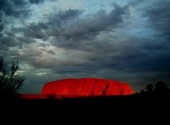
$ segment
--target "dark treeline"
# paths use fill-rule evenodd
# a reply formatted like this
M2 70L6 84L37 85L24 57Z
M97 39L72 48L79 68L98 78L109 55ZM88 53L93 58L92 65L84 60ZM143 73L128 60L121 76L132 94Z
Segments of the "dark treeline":
M151 84L146 85L145 89L141 90L141 93L140 91L139 95L152 96L170 96L170 88L168 88L168 86L163 82L165 81L158 81L155 85Z

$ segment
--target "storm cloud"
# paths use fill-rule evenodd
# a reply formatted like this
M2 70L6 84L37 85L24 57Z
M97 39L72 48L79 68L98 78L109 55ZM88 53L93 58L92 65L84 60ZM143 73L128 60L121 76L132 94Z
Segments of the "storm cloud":
M30 12L29 5L30 7L30 3L37 4L44 1L45 0L28 0L30 1L24 0L0 0L0 16L4 15L7 16L11 16L15 17L26 16L24 17L28 16L28 13Z

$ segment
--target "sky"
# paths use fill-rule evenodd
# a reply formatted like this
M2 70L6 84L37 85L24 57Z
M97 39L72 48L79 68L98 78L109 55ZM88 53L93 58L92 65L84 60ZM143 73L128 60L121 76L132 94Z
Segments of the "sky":
M161 80L165 81L165 83L170 84L170 4L170 0L0 0L0 16L1 22L4 26L4 30L0 31L2 35L0 37L0 54L7 58L7 60L18 60L20 68L17 75L24 76L25 80L20 91L22 93L40 93L42 88L46 82L67 78L77 78L92 77L117 80L128 83L136 93L137 92L144 88L146 84L155 83Z

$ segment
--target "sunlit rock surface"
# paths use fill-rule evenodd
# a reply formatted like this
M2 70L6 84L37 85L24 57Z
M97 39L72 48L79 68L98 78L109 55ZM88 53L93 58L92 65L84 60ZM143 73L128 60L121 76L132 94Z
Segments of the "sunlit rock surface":
M107 95L105 96L114 95L128 95L133 94L133 90L131 88L128 84L113 80L109 80L96 78L85 78L77 79L72 78L68 79L58 80L50 82L49 82L44 86L42 90L41 95L48 96L46 95L63 96L100 96Z

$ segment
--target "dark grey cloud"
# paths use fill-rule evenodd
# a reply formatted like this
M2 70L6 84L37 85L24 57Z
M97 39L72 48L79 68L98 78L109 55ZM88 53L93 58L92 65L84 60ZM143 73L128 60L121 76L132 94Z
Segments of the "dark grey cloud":
M31 1L25 0L0 0L0 42L2 46L11 47L18 45L23 42L30 42L30 41L34 42L35 41L31 38L30 37L29 39L29 35L25 34L28 36L28 38L21 38L23 37L16 38L16 31L13 30L13 28L10 29L6 27L9 25L9 21L10 23L18 19L22 19L26 17L28 18L31 11L30 8L29 8L32 3L35 4L37 4L41 2L44 2L44 0L34 0L36 1L29 0ZM42 37L40 33L36 32L32 33L39 38L41 38ZM20 40L24 40L22 42L18 41ZM36 30L34 29L33 29L31 30Z
M23 28L15 29L14 31L16 32L23 33L23 34L26 40L27 39L31 39L29 38L33 39L36 38L37 39L41 39L46 40L48 36L47 35L45 29L42 29L42 27L46 28L47 26L42 23L41 23L37 25L33 23L28 26ZM35 41L33 40L32 40L33 43ZM23 43L25 41L26 42L24 39ZM31 42L31 41L27 41L30 42Z
M3 33L4 26L2 20L0 18L0 39L3 35L2 36Z
M44 2L44 0L29 0L30 3L36 4Z
M31 38L22 37L18 37L16 38L18 42L18 46L21 48L22 48L24 43L29 43L27 44L34 42L35 42L35 40Z
M21 15L22 13L22 15L26 15L27 14L29 10L27 9L23 9L26 7L27 3L27 1L25 0L0 0L0 13L3 14L4 14L8 16L12 16L17 17Z
M155 29L156 30L159 32L160 32L160 36L157 37L162 37L163 39L167 39L169 42L170 36L170 26L169 28L170 22L170 4L169 0L165 0L163 1L159 1L154 4L155 5L150 8L147 8L145 12L146 15L148 15L149 19L150 22Z
M9 49L9 47L5 45L0 42L0 54L4 54L6 50L7 52Z
M30 24L28 27L21 30L26 38L30 37L44 39L43 36L53 37L52 41L53 45L64 48L69 49L77 50L88 51L94 54L94 58L90 59L91 66L95 68L96 63L102 67L115 69L120 70L136 71L139 70L147 71L154 70L158 71L161 70L169 70L168 68L162 67L161 62L166 61L168 66L169 60L166 59L169 55L168 52L169 46L166 46L166 49L164 49L164 44L155 39L151 40L146 38L147 39L142 40L136 37L126 36L122 36L125 34L120 34L115 38L109 35L106 40L102 39L102 40L97 37L103 34L106 36L108 31L114 33L117 27L119 29L119 24L123 23L125 15L127 16L128 12L128 6L122 7L115 5L113 10L108 14L103 10L99 11L92 15L80 18L81 11L77 10L73 10L61 11L56 14L48 16L48 20L46 23ZM144 16L148 16L150 20L152 18L150 15L151 11L147 9ZM120 41L121 37L125 37L124 42ZM157 16L158 20L163 18L158 16ZM154 12L154 8L150 9ZM160 5L160 9L162 8ZM156 55L153 53L157 53ZM167 25L166 24L161 25ZM126 45L120 45L125 44Z
M170 42L169 44L170 36L170 28L168 27L170 24L170 7L169 9L170 4L169 0L163 0L165 1L157 0L156 1L152 3L149 7L144 9L143 11L144 17L148 17L148 21L150 24L150 28L152 28L158 33L156 34L155 34L153 39L149 43L144 46L145 52L149 55L147 56L140 61L145 62L147 62L145 65L148 69L156 71L169 72L170 70L169 68L170 60L168 57L170 56L169 52L170 48ZM147 4L146 0L145 3L146 4Z
M76 18L81 14L82 14L82 11L77 9L76 10L70 9L69 10L61 11L60 11L56 13L57 14L53 13L47 16L48 20L47 24L52 25L50 26L60 27L62 25L66 24L67 22Z
M0 16L3 16L1 15L16 17L16 18L19 17L23 17L21 16L27 17L30 11L29 7L30 5L30 3L37 4L44 1L45 0L28 0L30 1L24 0L0 0Z
M30 37L44 39L51 36L54 38L53 41L63 41L61 42L54 42L60 46L62 46L66 47L67 43L68 43L68 46L72 46L72 42L71 41L77 41L81 42L81 39L90 39L97 35L98 34L103 31L108 31L113 29L114 28L123 21L124 15L128 14L128 8L127 6L123 7L117 6L119 5L114 5L114 9L108 14L103 10L99 11L95 14L83 17L79 17L82 12L81 10L72 10L60 11L56 13L58 14L52 14L47 16L47 22L43 22L36 24L31 24L25 28L26 27L17 29L17 31L23 32L25 37ZM67 40L70 40L70 42L67 42Z
M19 28L14 28L14 32L24 33L23 34L26 39L27 38L33 38L46 40L52 35L56 35L58 31L59 32L63 32L62 29L62 27L66 25L66 23L78 17L82 12L83 11L77 10L68 10L64 11L60 11L56 14L51 14L46 17L49 20L46 22L41 22L37 24L33 23L30 23L28 26Z
M114 5L113 10L109 13L107 13L103 10L101 10L96 13L92 15L81 17L79 16L83 13L82 12L81 10L72 10L60 11L55 14L48 15L47 18L47 22L41 22L37 24L33 23L29 24L29 26L15 29L14 31L17 32L23 33L23 34L26 39L35 38L46 40L50 41L53 45L69 49L78 49L88 51L88 50L97 52L97 51L101 52L101 47L103 50L111 51L113 46L113 45L109 46L110 43L106 41L106 45L103 41L96 40L96 36L103 32L108 32L113 30L118 27L119 27L119 24L123 23L125 17L128 13L128 8L127 6L123 7L117 6L119 5ZM48 38L53 38L49 40Z
M9 37L4 37L0 38L0 43L7 46L7 47L11 47L16 45L16 42L13 38Z
M116 27L117 27L117 25L123 21L123 16L128 13L126 13L128 10L126 6L125 7L121 7L117 5L115 5L113 10L108 14L103 10L101 10L94 14L86 17L85 18L81 18L72 22L69 24L65 26L63 26L63 31L58 31L58 34L55 34L61 36L65 39L70 39L74 40L83 38L87 39L93 37L102 31L107 31Z

